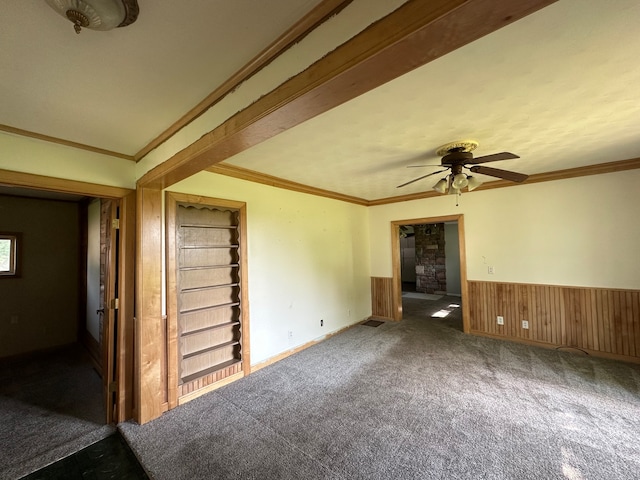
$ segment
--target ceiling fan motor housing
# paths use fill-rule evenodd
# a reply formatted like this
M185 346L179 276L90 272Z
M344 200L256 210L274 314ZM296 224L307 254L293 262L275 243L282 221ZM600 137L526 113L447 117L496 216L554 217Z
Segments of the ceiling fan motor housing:
M454 151L449 153L442 158L441 164L444 166L463 165L461 164L471 163L473 159L473 154L470 152L458 151Z

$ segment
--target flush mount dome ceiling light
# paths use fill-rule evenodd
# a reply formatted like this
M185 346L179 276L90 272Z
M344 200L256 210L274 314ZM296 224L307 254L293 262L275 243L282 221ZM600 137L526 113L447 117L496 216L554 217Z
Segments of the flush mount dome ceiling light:
M131 24L136 21L139 11L139 7L136 0L46 0L47 4L62 16L73 22L76 33L80 33L82 28L88 28L94 30L100 30L104 31L119 27L123 27Z

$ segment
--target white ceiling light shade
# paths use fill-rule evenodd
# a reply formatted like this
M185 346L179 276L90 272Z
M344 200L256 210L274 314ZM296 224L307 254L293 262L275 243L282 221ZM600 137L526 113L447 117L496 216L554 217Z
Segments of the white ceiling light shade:
M467 184L468 191L472 191L484 183L477 179L479 178L473 176L469 176L468 178L467 176L468 186Z
M88 28L94 30L110 30L114 28L126 26L136 21L139 11L139 7L136 0L46 0L47 4L62 16L73 22L76 33L80 33L82 28Z
M463 173L457 173L453 178L452 183L452 187L459 190L467 186L468 184L467 176Z
M433 190L437 191L437 192L442 194L446 193L448 184L447 185L447 181L446 177L440 180L433 186Z

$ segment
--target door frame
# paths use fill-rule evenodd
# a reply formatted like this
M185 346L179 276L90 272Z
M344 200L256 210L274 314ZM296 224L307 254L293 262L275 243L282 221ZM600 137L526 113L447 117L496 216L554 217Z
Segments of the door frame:
M460 267L461 294L463 325L463 333L470 333L470 309L468 303L468 290L465 241L464 214L454 214L445 216L420 218L391 221L392 277L392 299L393 319L397 321L402 320L402 287L401 268L400 245L400 226L407 225L442 223L456 221L458 226Z
M134 417L134 384L133 351L134 341L134 285L135 263L135 240L136 190L46 176L0 169L0 181L4 185L47 191L74 194L115 200L120 206L120 222L118 270L119 282L117 295L118 301L119 323L114 354L115 390L115 402L112 419L116 423ZM104 345L113 351L114 345ZM107 370L103 365L103 372Z

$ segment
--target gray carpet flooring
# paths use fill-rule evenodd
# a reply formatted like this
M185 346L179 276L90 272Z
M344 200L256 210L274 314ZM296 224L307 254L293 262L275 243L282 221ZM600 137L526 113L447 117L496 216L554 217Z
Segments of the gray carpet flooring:
M450 316L433 320L429 314L459 300L445 297L438 302L404 299L405 320L399 323L388 322L375 328L359 325L236 382L197 399L143 426L124 422L119 427L148 473L155 479L603 479L640 479L640 366L462 334L459 309L453 309Z
M0 480L12 480L22 477L106 437L115 431L115 427L105 425L105 418L101 379L93 368L89 359L80 346L73 346L50 353L34 356L27 359L0 361Z

